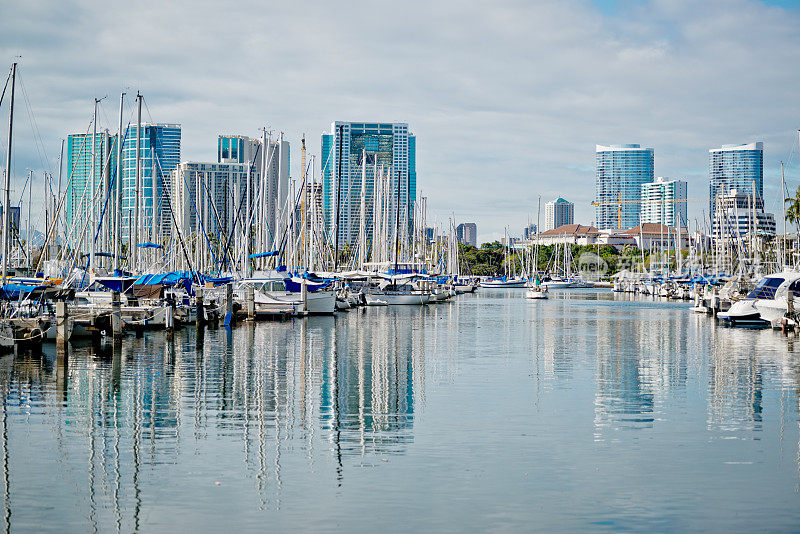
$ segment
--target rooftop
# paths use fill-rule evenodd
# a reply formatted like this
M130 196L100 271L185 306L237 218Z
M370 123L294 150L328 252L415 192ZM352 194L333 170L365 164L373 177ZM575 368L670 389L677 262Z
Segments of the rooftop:
M599 233L598 229L594 227L577 224L572 224L568 225L563 225L557 228L543 232L539 236L551 236L578 235L584 236L593 235L598 235Z

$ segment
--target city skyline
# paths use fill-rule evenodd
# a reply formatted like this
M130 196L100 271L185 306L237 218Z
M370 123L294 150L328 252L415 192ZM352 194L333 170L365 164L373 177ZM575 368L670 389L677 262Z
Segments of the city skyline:
M201 2L192 10L146 2L138 6L121 6L119 14L87 4L78 8L53 3L50 9L21 4L8 7L0 24L3 36L0 46L8 62L20 54L20 72L42 141L39 151L31 126L20 120L15 130L14 191L21 192L27 168L57 173L59 143L69 133L85 131L94 97L110 96L100 104L100 127L116 132L116 94L127 91L126 122L136 90L142 90L147 104L142 120L183 124L182 161L212 161L217 133L227 130L258 138L261 126L283 133L295 147L305 132L311 154L320 154L319 135L337 117L408 122L425 144L418 158L419 194L428 197L432 218L445 225L450 216L480 222L479 242L499 238L507 225L517 226L536 215L536 197L551 198L566 194L575 204L575 221L592 222L593 144L633 140L656 149L655 175L680 176L688 182L690 199L707 196L709 147L763 140L765 210L779 211L780 160L786 162L787 188L800 184L797 151L798 106L792 93L800 75L787 68L800 49L798 4L754 1L692 3L656 1L631 5L616 2L500 3L490 11L462 5L456 22L477 28L490 44L479 49L461 36L443 36L437 27L452 16L453 7L444 2L433 5L412 2L392 8L390 19L402 20L415 29L411 47L403 37L384 39L389 22L373 26L365 34L333 37L332 28L367 16L361 6L323 6L312 21L298 8L283 6L268 14L256 4L233 12ZM341 77L354 64L373 64L386 54L394 55L393 69L370 79ZM230 29L211 25L224 10ZM194 27L191 36L163 30L174 27ZM689 220L700 219L702 207L689 205ZM292 160L292 177L299 176L299 157ZM420 50L426 50L427 63L415 61ZM219 38L232 41L231 48L219 47ZM273 30L268 39L259 30L265 26ZM287 22L279 27L269 21L277 17ZM731 17L719 18L720 9L731 12ZM735 76L737 84L722 83Z

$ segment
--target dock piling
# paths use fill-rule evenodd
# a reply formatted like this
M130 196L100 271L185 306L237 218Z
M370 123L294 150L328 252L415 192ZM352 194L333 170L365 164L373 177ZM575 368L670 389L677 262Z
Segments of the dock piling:
M255 301L254 303L255 295L255 288L251 285L247 285L246 296L247 314L248 320L253 321L255 318Z
M112 291L112 302L111 327L114 347L118 347L121 343L122 339L122 325L120 292L116 291Z

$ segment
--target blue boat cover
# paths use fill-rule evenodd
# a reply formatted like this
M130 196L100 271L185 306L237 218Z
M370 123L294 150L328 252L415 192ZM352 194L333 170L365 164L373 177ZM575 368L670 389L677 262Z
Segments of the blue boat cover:
M251 259L254 259L266 257L270 257L275 256L279 254L279 251L275 250L271 251L252 254L248 257Z

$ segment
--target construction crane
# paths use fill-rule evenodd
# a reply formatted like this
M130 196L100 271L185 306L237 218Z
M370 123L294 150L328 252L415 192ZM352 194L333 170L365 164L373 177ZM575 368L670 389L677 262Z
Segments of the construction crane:
M702 199L698 198L686 199L657 199L635 200L621 200L621 193L620 193L617 201L593 201L589 204L593 206L617 205L618 207L617 213L618 217L618 228L622 229L622 206L628 204L659 204L674 203L697 202L712 202L715 200L706 198Z

